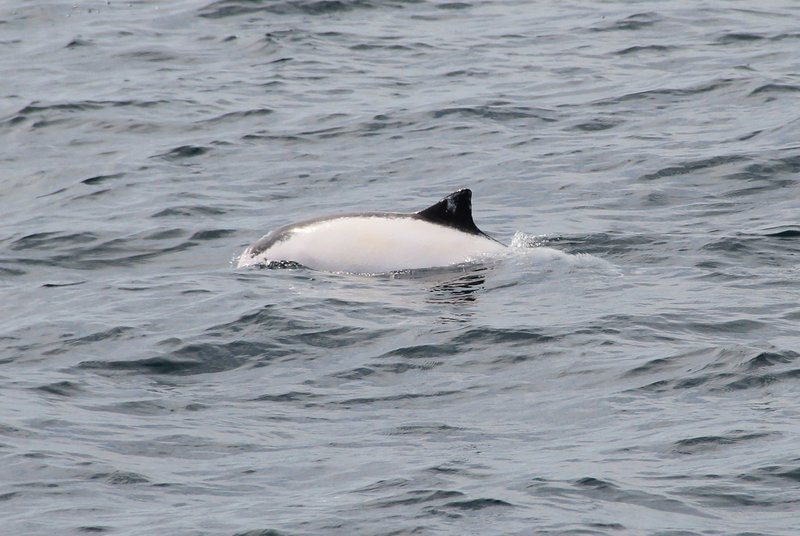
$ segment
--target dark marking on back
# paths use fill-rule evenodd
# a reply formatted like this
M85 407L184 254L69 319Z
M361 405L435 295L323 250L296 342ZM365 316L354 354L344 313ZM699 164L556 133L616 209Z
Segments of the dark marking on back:
M471 208L471 201L472 193L470 189L461 189L449 195L437 203L417 213L420 218L429 222L449 227L472 234L487 236L476 225L473 220Z

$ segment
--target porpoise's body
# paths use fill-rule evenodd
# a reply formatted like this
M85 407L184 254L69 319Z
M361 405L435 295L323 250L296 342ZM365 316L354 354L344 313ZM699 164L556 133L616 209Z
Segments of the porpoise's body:
M382 273L410 269L442 267L479 260L506 250L505 246L479 230L472 219L470 189L463 189L451 194L432 206L415 213L363 213L345 214L305 221L285 226L266 235L246 249L240 257L238 266L297 264L313 269L336 272L369 273Z

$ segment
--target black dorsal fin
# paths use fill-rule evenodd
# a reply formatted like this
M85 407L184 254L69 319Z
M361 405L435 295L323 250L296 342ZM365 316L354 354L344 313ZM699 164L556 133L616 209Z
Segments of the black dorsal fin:
M470 189L461 189L447 196L443 199L435 204L417 213L419 217L429 222L454 228L464 232L473 234L484 235L475 224L472 217L471 206L471 201L472 193Z

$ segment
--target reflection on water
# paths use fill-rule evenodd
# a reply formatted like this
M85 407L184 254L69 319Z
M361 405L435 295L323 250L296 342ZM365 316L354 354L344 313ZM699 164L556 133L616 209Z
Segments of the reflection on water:
M462 304L476 301L477 297L477 292L483 289L486 281L486 272L490 269L485 266L480 266L469 272L460 274L448 280L437 283L428 288L429 294L427 300L429 303L452 304Z

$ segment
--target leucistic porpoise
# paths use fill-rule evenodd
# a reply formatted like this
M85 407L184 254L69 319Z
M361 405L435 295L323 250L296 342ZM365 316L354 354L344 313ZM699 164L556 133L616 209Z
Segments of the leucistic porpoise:
M245 249L238 261L238 266L303 266L311 269L334 272L377 273L448 266L482 260L507 250L504 245L480 230L473 222L471 204L472 191L468 189L460 189L431 206L416 213L386 213L380 212L350 213L312 219L284 226L269 233Z

